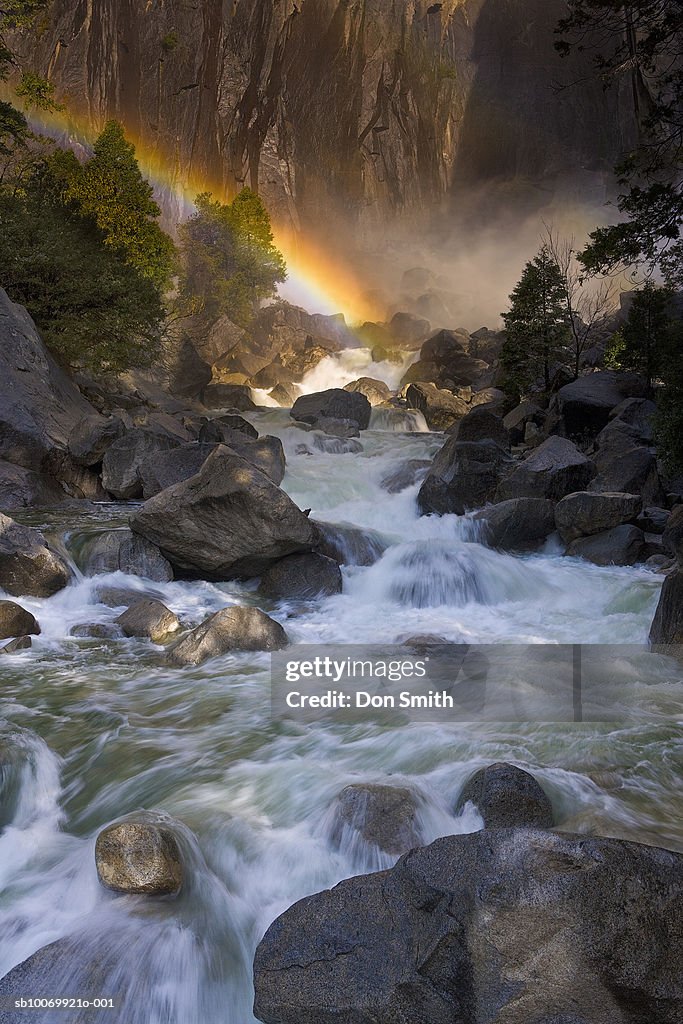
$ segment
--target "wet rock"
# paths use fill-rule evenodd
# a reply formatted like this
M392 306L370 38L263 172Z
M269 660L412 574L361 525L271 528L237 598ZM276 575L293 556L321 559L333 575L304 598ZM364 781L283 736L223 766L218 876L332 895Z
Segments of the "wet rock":
M318 534L317 550L342 565L352 565L369 566L381 559L389 544L376 532L345 524L332 524L316 521L314 524Z
M363 451L363 446L361 442L352 438L337 437L316 433L313 438L313 444L315 448L327 454L357 454Z
M102 482L105 489L118 499L126 500L142 497L143 487L141 472L144 462L158 458L161 454L178 447L182 442L178 439L149 428L134 428L124 434L109 447L103 459L102 468Z
M655 645L683 645L683 570L678 568L665 578L649 637L651 643Z
M567 548L566 554L571 557L580 557L597 565L604 566L612 565L625 566L634 564L642 558L645 542L644 533L633 525L622 525L606 531L572 541Z
M399 311L394 314L389 324L389 336L396 343L410 349L415 349L431 331L431 325L429 321L408 312Z
M156 582L170 582L173 578L173 569L155 545L126 528L101 532L89 539L85 544L78 558L79 566L86 577L120 571L127 574L140 576Z
M432 464L430 460L412 459L404 463L381 480L381 487L391 494L399 493L421 481L426 475Z
M654 572L664 574L668 574L671 570L676 568L676 564L675 559L671 558L664 554L660 553L656 553L646 558L644 562L645 567Z
M359 437L360 433L357 422L349 419L334 419L322 417L317 421L316 428L326 434L332 436L344 438L354 438Z
M668 509L651 506L647 506L637 518L636 523L644 532L663 535L671 514Z
M102 586L97 586L94 596L97 602L111 608L126 608L140 600L151 599L162 601L164 596L161 592L150 590L138 590L133 588Z
M480 769L468 780L458 798L455 808L456 813L460 813L468 802L474 804L483 819L485 828L510 828L520 826L532 828L552 828L554 820L551 802L542 788L532 775L510 763L496 763Z
M0 640L4 639L29 635L39 635L41 631L38 622L32 614L16 603L5 600L0 600Z
M642 501L639 495L623 493L596 493L583 491L567 495L557 505L555 511L555 523L562 539L567 543L582 537L600 533L625 524L633 523L641 511Z
M385 853L398 856L420 845L421 837L417 822L417 803L414 794L407 788L370 784L352 784L339 793L333 811L333 818L330 833L331 841L337 846L347 845L356 834Z
M446 645L450 642L443 637L435 634L417 634L413 635L400 637L395 641L420 653L434 646L442 646Z
M285 599L311 600L342 593L342 575L336 560L316 552L310 552L288 556L270 567L261 579L260 590L263 594L276 600Z
M554 412L559 418L562 432L565 436L575 439L594 438L607 426L612 412L628 398L644 398L647 390L644 381L635 374L607 371L600 371L583 376L561 388L551 404L551 418Z
M71 636L79 638L104 639L117 639L123 636L123 632L119 626L113 624L99 623L83 623L73 626L70 632Z
M478 511L473 518L481 527L481 540L489 546L502 551L521 551L533 549L546 541L555 529L555 506L551 500L539 498L519 498L505 501Z
M295 378L291 368L284 366L278 356L272 362L263 367L251 378L250 383L252 387L260 389L267 389L272 388L278 385L291 385L295 382Z
M281 649L288 645L288 637L281 625L257 608L233 606L217 612L183 637L169 652L169 661L177 666L199 665L210 659L232 651L271 651Z
M257 407L253 399L252 389L246 385L233 385L217 383L211 383L205 387L202 393L202 402L209 409L235 409L239 411L254 411Z
M30 635L15 638L0 649L0 653L6 654L10 655L16 653L32 648L32 640Z
M198 436L198 440L203 443L224 443L229 445L236 435L243 435L240 439L258 439L258 430L247 420L236 414L227 414L202 421Z
M131 529L158 546L177 571L182 574L215 580L259 575L274 562L287 555L314 548L316 538L313 526L286 494L278 489L267 476L225 447L220 446L209 457L195 476L164 491L152 498L131 517Z
M453 425L447 432L461 442L476 442L490 440L497 444L506 451L510 451L510 436L502 418L486 406L482 405L473 408L458 422Z
M278 384L270 391L269 396L273 401L277 402L280 407L287 408L291 408L296 400L299 396L299 390L292 385Z
M180 622L176 615L161 602L154 599L143 598L130 605L128 609L116 619L116 623L127 637L149 638L155 643L161 643L172 634L180 629Z
M493 500L502 477L510 468L512 461L507 453L491 440L476 443L462 442L452 437L437 454L431 468L418 494L418 504L421 514L437 513L442 514L454 513L460 515L468 511L480 508Z
M359 393L365 396L373 407L389 400L393 394L385 382L369 377L362 377L344 386L344 390L353 393Z
M175 895L181 890L184 878L184 869L180 847L172 828L142 819L122 821L109 826L101 831L96 839L95 858L99 882L106 888L119 893L158 896Z
M290 908L272 924L258 948L254 961L255 1015L266 1024L398 1024L492 1024L607 1024L677 1023L683 1004L679 950L683 941L683 922L679 910L683 889L683 855L624 841L522 828L489 830L447 837L408 853L390 870L344 880L333 889L305 898Z
M446 430L466 415L469 410L467 403L450 391L440 389L431 383L417 382L410 384L406 392L406 400L410 408L416 409L422 413L430 429L437 431Z
M14 596L49 597L68 585L71 575L69 568L59 555L50 550L42 534L38 530L20 525L8 517L0 514L0 588Z
M37 473L29 469L0 460L0 509L6 512L28 507L51 507L64 501L68 497L66 493L54 478L44 473Z
M496 493L496 501L502 501L513 498L526 497L546 498L557 502L568 494L586 489L596 473L595 465L581 453L569 439L553 436L542 443L501 482Z
M88 416L81 419L77 422L70 434L68 444L70 456L77 465L91 467L100 464L106 452L113 442L119 439L126 430L122 421L119 417L112 416L105 418L98 416Z
M662 538L664 548L667 553L676 557L679 565L683 565L683 504L675 507L671 514L663 533Z
M355 422L359 430L366 430L370 424L371 408L370 402L363 394L346 392L342 389L331 389L320 393L301 396L296 401L291 411L292 418L318 428L321 420L349 420Z

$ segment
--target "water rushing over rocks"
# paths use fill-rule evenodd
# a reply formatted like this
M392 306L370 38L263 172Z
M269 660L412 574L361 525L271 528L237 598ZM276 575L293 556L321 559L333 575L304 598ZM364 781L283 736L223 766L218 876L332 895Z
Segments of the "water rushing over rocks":
M359 453L296 452L307 436L282 409L246 414L261 432L280 437L288 459L283 488L314 522L358 527L373 535L374 564L343 566L343 593L305 602L265 599L252 584L146 580L117 571L86 578L74 563L72 584L49 599L20 598L41 625L32 649L0 661L2 806L9 809L0 845L4 921L0 937L0 973L5 973L41 948L62 940L58 974L43 960L64 995L105 995L108 983L118 990L126 1024L247 1024L252 1020L251 962L257 944L274 918L295 901L353 875L390 866L397 860L360 836L334 837L330 814L343 787L360 783L405 787L415 796L421 841L478 830L483 821L471 805L456 813L457 797L474 770L495 761L510 761L532 772L552 801L555 820L562 830L605 835L683 850L679 768L683 745L671 660L649 656L646 677L625 663L641 718L627 725L443 724L312 726L271 720L268 654L228 654L203 665L179 669L168 664L163 648L140 639L106 635L132 592L160 600L188 627L229 604L256 605L282 625L293 643L392 643L401 637L432 633L453 642L646 644L662 578L641 567L605 568L562 557L552 536L541 553L515 558L480 545L480 527L468 517L418 517L416 498L419 482L391 494L381 484L407 462L431 458L444 440L413 423L413 433L403 433L375 412ZM107 825L142 809L181 821L185 882L177 898L118 897L99 886L94 855L96 835ZM126 525L131 506L101 505L79 513L67 509L17 514L78 564L94 533ZM101 636L73 636L71 630L86 623L101 627ZM112 1020L105 1010L87 1020Z

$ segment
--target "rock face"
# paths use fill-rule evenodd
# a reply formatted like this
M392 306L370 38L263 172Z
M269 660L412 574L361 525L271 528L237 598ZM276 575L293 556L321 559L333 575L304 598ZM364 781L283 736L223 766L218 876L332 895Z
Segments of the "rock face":
M461 792L456 803L456 812L462 810L468 802L474 804L484 820L484 828L510 828L519 826L531 828L551 828L554 822L551 802L534 777L516 766L506 763L497 763L481 769L470 778Z
M66 499L66 494L56 481L50 477L0 459L0 510L7 512L23 507L52 506Z
M144 538L125 528L107 531L96 535L86 543L78 559L81 570L89 576L120 571L128 574L137 575L158 582L167 582L173 579L173 570L168 560L164 558L159 549Z
M160 643L179 630L180 623L176 615L161 602L154 599L143 599L134 603L121 615L115 620L126 637L150 638L154 643Z
M282 626L258 608L233 606L217 612L181 639L169 653L171 663L179 666L198 665L210 659L232 651L271 651L281 649L288 645L288 637Z
M515 827L444 838L405 855L392 870L345 880L331 890L300 900L273 923L257 950L254 966L256 1016L266 1024L398 1024L493 1024L642 1024L647 1021L670 1024L680 1021L683 999L679 952L683 938L683 921L679 911L683 888L683 856L668 851L616 840Z
M501 501L512 498L523 497L545 498L555 501L559 501L568 494L585 489L596 474L595 465L582 454L570 440L553 436L545 441L502 481L497 491L497 500Z
M555 529L555 506L551 500L539 498L519 498L506 501L490 506L477 512L473 518L481 527L481 539L489 546L504 551L522 551L534 548L543 543Z
M0 640L4 639L41 634L40 626L32 614L14 602L4 600L0 600Z
M407 788L370 784L353 784L340 791L334 808L330 839L337 846L352 843L355 835L359 835L368 843L391 855L400 855L420 845L420 831L417 824L417 802L414 794Z
M97 837L95 855L98 878L106 888L119 893L158 896L174 895L182 888L184 874L181 852L176 838L172 829L143 819L139 821L129 820L108 826Z
M324 392L299 397L292 408L291 415L293 419L322 429L321 421L330 420L346 420L354 422L359 430L366 430L370 424L371 405L366 396L358 392L349 392L342 389L331 389Z
M639 495L620 493L606 493L579 492L568 495L559 502L555 510L555 520L558 531L566 544L581 537L596 534L615 527L634 522L642 509L642 501Z
M69 568L59 556L50 550L42 534L38 530L20 525L8 517L0 514L0 588L14 596L49 597L68 585L71 576Z
M315 528L294 503L263 474L225 447L220 446L205 462L199 473L151 498L131 519L131 529L158 546L177 571L182 574L216 580L259 575L274 562L287 555L315 548Z
M481 508L493 499L504 472L509 472L512 462L508 454L491 440L477 443L459 442L457 438L451 438L437 454L431 468L418 494L418 504L421 514L436 513L442 514L453 513L461 515L470 510Z
M683 564L683 505L679 505L673 510L664 530L662 537L664 547L667 552L677 558L679 564Z
M337 561L316 552L291 555L274 564L261 578L260 589L263 594L276 600L287 599L310 600L342 593L342 576Z
M91 467L101 463L106 452L112 443L122 436L125 430L123 422L117 417L88 416L81 419L76 423L70 434L68 442L69 451L75 463L80 466Z

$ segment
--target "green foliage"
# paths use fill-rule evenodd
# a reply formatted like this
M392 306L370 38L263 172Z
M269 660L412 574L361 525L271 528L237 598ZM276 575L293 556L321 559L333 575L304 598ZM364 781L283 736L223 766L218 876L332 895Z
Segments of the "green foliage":
M663 374L665 383L657 398L658 411L655 423L656 439L667 470L673 474L683 473L683 321L678 319L671 322L666 338L663 362L665 367Z
M164 36L161 43L161 47L164 53L170 53L175 51L178 47L180 43L180 38L178 33L176 30L172 30Z
M656 379L665 371L665 354L668 349L668 336L671 326L671 308L672 294L668 289L655 286L652 282L648 282L633 297L626 322L622 329L623 349L621 355L622 367L639 372L646 380L651 390Z
M64 110L64 105L56 102L55 97L55 85L32 71L24 71L16 92L19 97L23 98L26 106L46 111L59 111Z
M48 0L0 0L0 81L6 80L12 68L16 63L16 59L5 38L5 31L28 24L40 10L46 7ZM31 136L27 121L23 114L7 101L0 101L0 156L10 156L16 148L24 145ZM27 88L36 87L41 81L38 76L33 76L33 82L26 79ZM52 97L49 84L44 82L43 95Z
M565 283L558 265L545 244L533 261L527 263L520 281L510 297L511 307L503 316L507 336L501 354L501 363L506 375L506 388L517 397L524 394L542 377L546 391L551 389L551 365L566 355L570 337L565 300Z
M605 368L613 370L620 370L624 368L624 356L625 344L622 330L617 330L608 341L606 347L603 361Z
M63 363L95 370L123 370L135 365L145 365L155 358L159 346L165 312L160 295L151 280L144 278L115 251L106 246L103 233L91 219L80 215L60 198L61 184L45 169L19 194L0 195L0 279L13 300L25 305L33 317L47 345Z
M182 300L191 307L199 308L208 320L226 314L237 324L247 327L260 303L275 294L277 283L286 280L286 268L284 259L275 246L268 213L259 196L245 187L229 205L218 202L207 193L198 196L195 202L196 212L182 228L182 272L180 286Z
M118 254L145 279L161 290L169 286L175 263L175 246L159 225L160 209L154 200L152 187L143 177L135 156L135 148L125 137L122 126L117 121L109 121L96 141L92 158L82 166L73 160L70 167L64 166L61 173L66 201L75 204L83 216L92 218L103 234L104 244Z
M25 116L10 103L0 100L0 156L6 157L11 155L16 147L24 144L30 135L30 130Z

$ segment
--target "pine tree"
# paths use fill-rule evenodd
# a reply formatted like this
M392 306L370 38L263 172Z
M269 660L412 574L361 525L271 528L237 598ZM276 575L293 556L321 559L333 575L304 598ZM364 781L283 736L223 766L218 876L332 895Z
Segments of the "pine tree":
M534 260L527 264L520 280L510 297L511 307L503 316L506 332L506 338L501 355L501 362L506 375L508 388L518 396L527 392L539 379L543 380L546 391L551 390L551 371L553 364L566 354L570 333L568 325L564 283L559 266L553 258L547 245L544 245Z
M642 374L651 391L655 380L663 370L666 374L665 353L668 347L668 338L671 327L671 308L672 294L669 289L659 287L648 281L643 288L636 293L631 302L627 320L622 329L621 334L623 344L620 357L622 366Z

